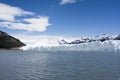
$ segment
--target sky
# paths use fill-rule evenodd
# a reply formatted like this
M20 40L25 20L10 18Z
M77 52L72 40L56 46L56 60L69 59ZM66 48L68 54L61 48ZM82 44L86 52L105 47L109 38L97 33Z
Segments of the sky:
M120 32L120 0L0 0L0 30L4 31L10 34L18 34L37 35L42 35L61 36L75 37L86 36L93 36L101 34L119 34Z

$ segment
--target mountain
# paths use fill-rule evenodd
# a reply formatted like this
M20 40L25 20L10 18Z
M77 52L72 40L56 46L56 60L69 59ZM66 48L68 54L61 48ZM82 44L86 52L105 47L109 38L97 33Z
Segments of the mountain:
M83 38L82 36L81 39L73 40L75 41L67 42L67 41L63 39L58 42L61 44L74 44L87 43L98 41L103 42L109 40L120 40L120 34L118 35L113 35L101 34L103 35L99 35L93 38L87 37Z
M15 38L2 31L0 31L0 49L13 49L18 48L24 46L26 46L26 44L25 44L18 39Z

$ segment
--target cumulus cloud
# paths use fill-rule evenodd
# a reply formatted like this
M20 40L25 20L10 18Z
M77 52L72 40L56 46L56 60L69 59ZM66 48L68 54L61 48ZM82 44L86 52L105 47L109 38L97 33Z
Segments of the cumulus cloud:
M25 22L1 22L0 25L1 26L13 29L25 30L30 31L35 31L42 32L46 30L48 28L46 27L50 25L48 21L49 17L39 17L37 18L25 18L23 21Z
M21 30L34 31L42 32L45 31L50 24L49 23L49 17L45 16L41 16L33 17L36 16L35 13L28 11L26 11L20 8L11 6L6 4L0 3L0 20L3 20L0 22L0 26L2 27L6 27L12 29L17 29ZM17 20L16 17L21 17L21 19ZM22 16L23 16L26 15L27 18L22 18ZM31 18L27 17L29 15L33 16Z
M14 21L16 16L29 15L33 15L34 13L27 11L25 11L17 7L15 7L1 3L0 4L0 20L13 21Z
M70 3L74 3L78 0L62 0L60 4L62 5Z

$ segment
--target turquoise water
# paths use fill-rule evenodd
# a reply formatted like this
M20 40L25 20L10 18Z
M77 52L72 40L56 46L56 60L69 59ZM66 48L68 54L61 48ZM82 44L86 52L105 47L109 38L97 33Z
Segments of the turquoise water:
M58 52L60 51L54 52L47 52L31 51L13 50L1 50L0 53L0 80L120 80L120 53L118 52L76 52Z

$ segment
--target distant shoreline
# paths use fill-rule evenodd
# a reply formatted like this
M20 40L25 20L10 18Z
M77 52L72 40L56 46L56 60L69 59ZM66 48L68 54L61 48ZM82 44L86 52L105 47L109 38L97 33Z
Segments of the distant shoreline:
M0 50L22 50L19 48L12 48L8 49L4 48L0 48Z

